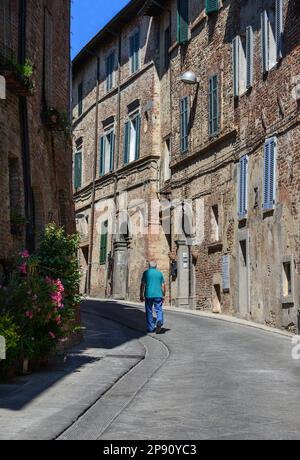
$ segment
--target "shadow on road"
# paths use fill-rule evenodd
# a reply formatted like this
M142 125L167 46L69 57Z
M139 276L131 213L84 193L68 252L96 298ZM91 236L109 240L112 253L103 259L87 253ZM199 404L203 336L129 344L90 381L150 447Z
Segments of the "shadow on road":
M60 356L51 361L51 364L45 369L30 375L16 378L10 384L0 384L0 409L8 409L16 411L20 410L52 386L56 385L57 383L71 373L79 372L85 366L94 362L105 358L105 350L110 350L115 349L133 340L138 339L146 335L145 322L145 315L143 311L133 306L123 305L110 301L101 302L97 301L84 301L81 308L82 314L82 323L85 328L84 336L82 342L78 345L70 349L64 356ZM89 356L89 349L99 349L99 357ZM115 320L121 324L112 323L111 320ZM100 354L103 349L103 355Z

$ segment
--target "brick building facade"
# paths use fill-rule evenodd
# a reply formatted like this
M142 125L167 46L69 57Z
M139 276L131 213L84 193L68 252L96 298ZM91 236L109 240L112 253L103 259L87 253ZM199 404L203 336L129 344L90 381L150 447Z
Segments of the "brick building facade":
M5 76L6 95L0 102L0 132L1 136L0 181L0 190L2 201L0 220L0 261L3 266L9 265L11 261L25 245L32 251L38 243L39 235L47 223L54 221L65 226L71 233L74 229L74 211L71 181L72 171L70 131L68 131L68 123L70 84L70 3L64 0L11 0L1 0L0 5L0 70L2 90Z
M147 235L147 252L144 246L137 247L137 239L129 238L122 242L131 255L128 260L130 285L124 296L137 301L139 279L135 279L147 258L155 257L166 275L169 298L175 305L231 314L274 326L295 330L299 296L299 217L300 213L299 192L299 69L300 14L298 2L291 0L240 1L170 0L155 2L130 2L134 19L126 22L126 8L113 22L117 29L122 18L126 25L122 29L121 76L128 65L124 52L130 41L123 38L139 23L141 30L151 24L152 35L148 32L147 49L152 63L151 70L139 73L134 93L143 99L139 107L151 107L150 112L142 112L141 149L145 154L126 167L115 166L115 173L97 180L97 188L106 198L128 188L131 171L138 168L147 154L155 157L147 159L152 182L145 172L131 176L139 198L147 183L149 199L155 195L171 210L164 220L164 211L148 215L148 225L159 227L159 235ZM93 73L83 63L83 53L75 63L75 93L84 73L87 81L86 94L95 102L95 63ZM92 185L85 169L87 183L75 196L81 228L89 229L83 210L88 214ZM127 82L119 93L103 95L99 105L100 118L99 131L107 117L118 116L104 104L112 103L116 111L118 94L130 92L131 83ZM106 293L97 286L110 279L99 264L95 253L93 269L92 290L98 294ZM84 99L91 122L77 121L75 128L93 136L95 106ZM113 33L103 41L101 33L91 44L90 51L105 50L104 42L114 43ZM125 120L127 107L136 96L121 98L121 126ZM123 128L115 158L122 158ZM87 153L86 169L91 170L92 160ZM111 245L114 267L118 265L115 252ZM91 148L88 143L84 150L90 152ZM101 236L95 250L101 246ZM148 139L152 132L152 145ZM138 189L140 179L144 185ZM117 241L111 240L117 249Z

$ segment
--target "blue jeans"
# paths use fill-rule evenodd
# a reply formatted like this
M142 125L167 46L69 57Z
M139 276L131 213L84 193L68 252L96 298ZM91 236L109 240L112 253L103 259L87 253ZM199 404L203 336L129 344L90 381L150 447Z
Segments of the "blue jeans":
M155 329L158 322L160 322L162 326L164 322L163 307L163 299L161 298L146 298L145 301L146 313L147 331L152 333ZM157 318L156 319L156 323L154 322L153 313L153 306L154 306L156 313Z

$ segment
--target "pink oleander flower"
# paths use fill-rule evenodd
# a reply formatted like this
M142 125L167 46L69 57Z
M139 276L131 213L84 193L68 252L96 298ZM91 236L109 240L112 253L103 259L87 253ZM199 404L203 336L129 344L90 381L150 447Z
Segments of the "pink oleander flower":
M59 316L57 316L55 320L58 326L59 325L60 325L62 321L60 314Z
M58 292L63 293L65 289L64 288L64 287L60 279L59 278L56 282L56 287L57 285Z
M19 268L21 274L27 274L27 267L25 261Z
M26 249L22 251L21 256L22 258L26 258L25 259L30 257L29 251Z
M33 312L31 311L27 311L26 313L26 317L30 319L34 318L33 317Z
M56 337L54 333L50 331L49 334L49 336L53 339L57 338Z

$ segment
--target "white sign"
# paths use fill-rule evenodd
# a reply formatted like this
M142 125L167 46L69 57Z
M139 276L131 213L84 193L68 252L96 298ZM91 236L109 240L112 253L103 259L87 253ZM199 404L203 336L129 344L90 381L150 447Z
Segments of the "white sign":
M230 289L230 258L229 254L227 254L223 256L222 267L223 288L223 291L228 292Z
M0 360L5 360L6 358L6 342L4 337L2 336L0 336Z
M183 268L185 268L185 269L189 267L189 258L188 253L183 253L183 257L182 255L183 261Z
M0 75L0 99L5 100L6 98L6 81L4 77Z

